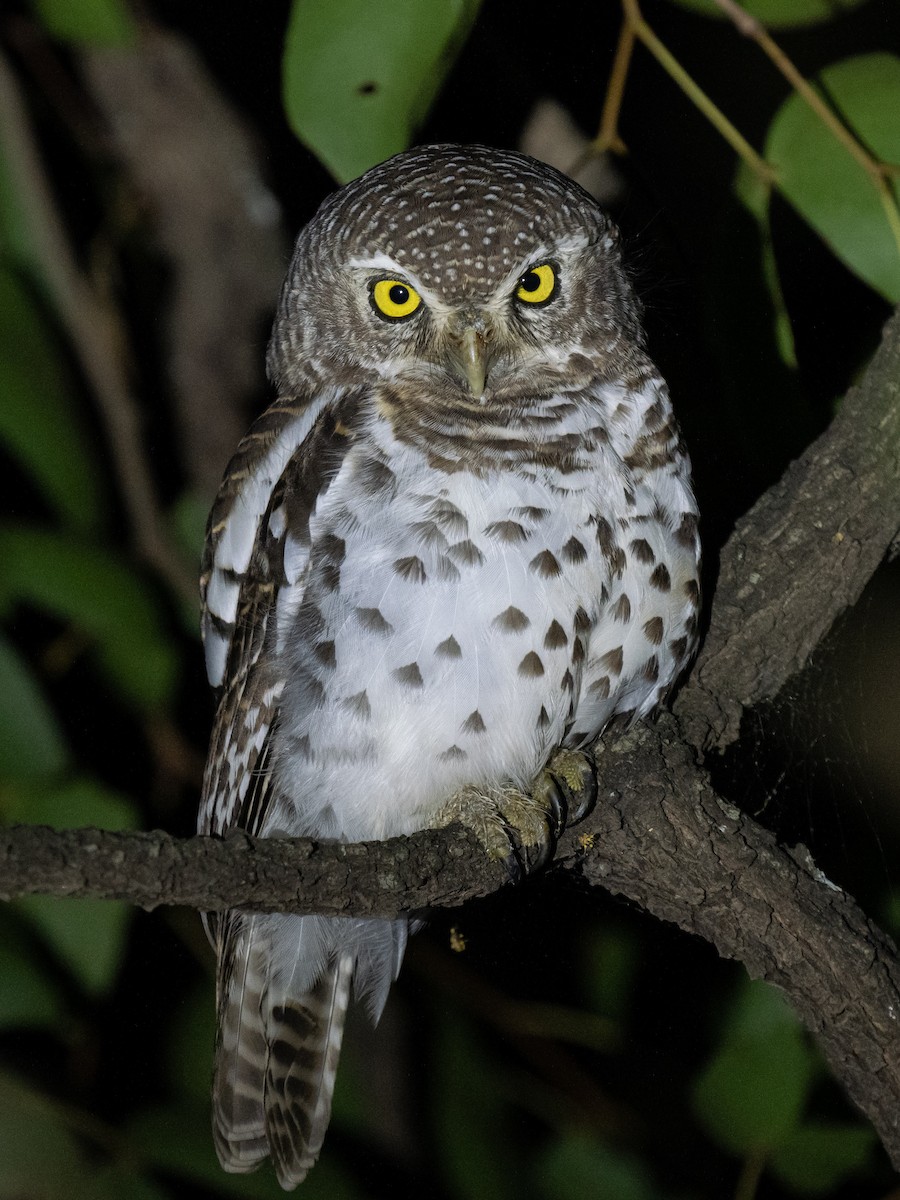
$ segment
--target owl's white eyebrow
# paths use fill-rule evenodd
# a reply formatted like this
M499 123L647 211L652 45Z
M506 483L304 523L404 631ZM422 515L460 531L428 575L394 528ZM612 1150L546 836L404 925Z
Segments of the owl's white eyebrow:
M554 244L550 253L558 255L572 254L577 253L587 247L591 240L587 234L581 233L573 233L561 238Z
M437 301L433 291L421 282L415 272L406 267L402 266L389 256L383 253L371 256L354 258L347 261L351 269L365 270L370 271L374 270L399 276L407 281L430 303Z
M381 253L367 257L351 258L348 262L349 268L362 269L373 269L397 272L411 277L411 273L388 255Z

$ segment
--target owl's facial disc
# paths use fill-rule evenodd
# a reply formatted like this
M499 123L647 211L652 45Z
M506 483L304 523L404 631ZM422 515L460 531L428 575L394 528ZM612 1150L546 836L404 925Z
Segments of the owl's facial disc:
M408 266L383 253L350 264L359 271L357 297L366 295L377 325L392 327L389 355L379 361L391 365L391 375L405 374L410 380L439 370L455 390L462 390L481 407L497 389L506 392L518 382L532 384L535 370L549 365L541 351L542 311L560 298L561 262L544 257L525 258L499 279L489 281L478 274L468 277L455 269L449 273L450 287L410 271ZM386 343L378 337L379 348Z
M491 296L485 298L482 306L474 305L453 312L447 323L448 365L458 378L465 382L473 396L481 403L485 403L485 385L489 380L490 368L505 356L513 365L522 348L510 335L510 308L532 309L546 306L557 296L559 266L553 261L539 261L517 276L511 293L508 281Z
M492 346L495 341L495 318L478 303L452 308L432 294L429 298L432 303L424 303L419 290L400 269L368 280L368 294L371 307L380 319L390 325L406 325L429 310L437 328L437 336L431 347L438 360L457 385L463 384L476 400L484 402L485 385L492 358ZM422 354L421 345L417 345L416 355ZM384 259L380 265L387 265L391 260Z

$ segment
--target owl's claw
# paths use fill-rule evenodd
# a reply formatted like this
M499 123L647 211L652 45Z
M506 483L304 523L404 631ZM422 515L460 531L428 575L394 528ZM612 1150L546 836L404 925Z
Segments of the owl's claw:
M554 842L556 842L568 824L568 815L569 807L565 794L555 778L546 769L537 777L533 786L533 795L535 799L541 802L546 812Z
M538 775L533 786L533 796L542 803L556 824L555 837L559 837L566 828L583 820L595 807L597 796L597 783L595 766L590 756L582 751L563 749L556 752L548 764Z
M507 852L504 858L504 863L511 882L515 883L519 882L528 875L546 865L552 858L555 851L557 836L552 815L545 810L540 829L540 835L536 841L526 841L526 838L534 834L533 828L526 831L503 819L503 830L507 840Z
M467 787L462 789L445 804L438 815L436 825L445 825L457 821L473 831L492 861L503 861L511 880L517 881L546 863L552 856L556 841L556 823L542 800L527 794L512 784L490 788Z
M449 800L438 815L436 824L443 825L458 821L472 830L492 860L502 860L511 880L515 882L543 866L552 858L558 839L567 826L583 819L596 803L597 788L595 769L591 758L580 751L560 750L536 778L530 796L511 785L493 788L465 787Z

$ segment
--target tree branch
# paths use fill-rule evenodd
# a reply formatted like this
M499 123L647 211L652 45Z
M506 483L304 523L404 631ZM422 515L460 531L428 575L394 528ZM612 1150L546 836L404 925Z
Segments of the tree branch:
M819 873L805 848L782 850L771 834L717 795L683 739L677 720L666 714L659 721L597 746L600 793L593 816L563 836L552 869L570 871L713 943L722 956L742 961L751 975L781 986L818 1040L833 1070L878 1131L895 1165L900 1164L900 968L892 944L847 895ZM179 839L163 834L17 826L0 830L0 898L51 890L60 895L129 900L148 908L171 903L210 910L229 907L389 917L434 906L447 907L493 892L508 879L502 864L488 862L472 833L460 827L423 831L408 838L354 845L233 834L223 840L206 837Z
M504 865L487 863L482 849L472 833L458 826L450 830L428 830L408 838L349 845L288 838L254 838L236 830L223 839L201 836L181 840L162 832L115 832L87 828L60 830L22 825L0 828L0 900L47 892L60 896L125 900L150 910L160 905L179 905L210 911L241 907L255 910L388 917L433 906L448 907L494 891L509 878Z
M855 603L878 566L890 552L900 530L900 310L885 326L883 339L859 386L849 391L830 426L740 520L722 552L709 630L697 663L675 706L690 742L699 749L723 749L737 739L743 711L775 697L790 677L801 668L844 609Z
M772 834L718 796L697 766L675 719L664 716L656 729L640 729L605 747L598 764L602 790L597 812L602 825L579 867L586 881L627 897L653 914L711 942L722 956L742 961L749 974L780 987L817 1040L834 1074L874 1126L896 1169L900 1166L900 966L893 943L864 914L854 900L819 872L805 847L781 848Z

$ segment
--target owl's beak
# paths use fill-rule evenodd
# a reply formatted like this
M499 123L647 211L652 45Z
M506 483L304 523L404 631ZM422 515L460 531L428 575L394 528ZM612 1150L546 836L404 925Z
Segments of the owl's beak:
M483 326L483 322L479 322L480 328L473 324L466 324L459 335L452 338L450 345L450 365L459 378L466 383L473 396L480 401L483 397L489 360L487 343L488 339L488 332Z

